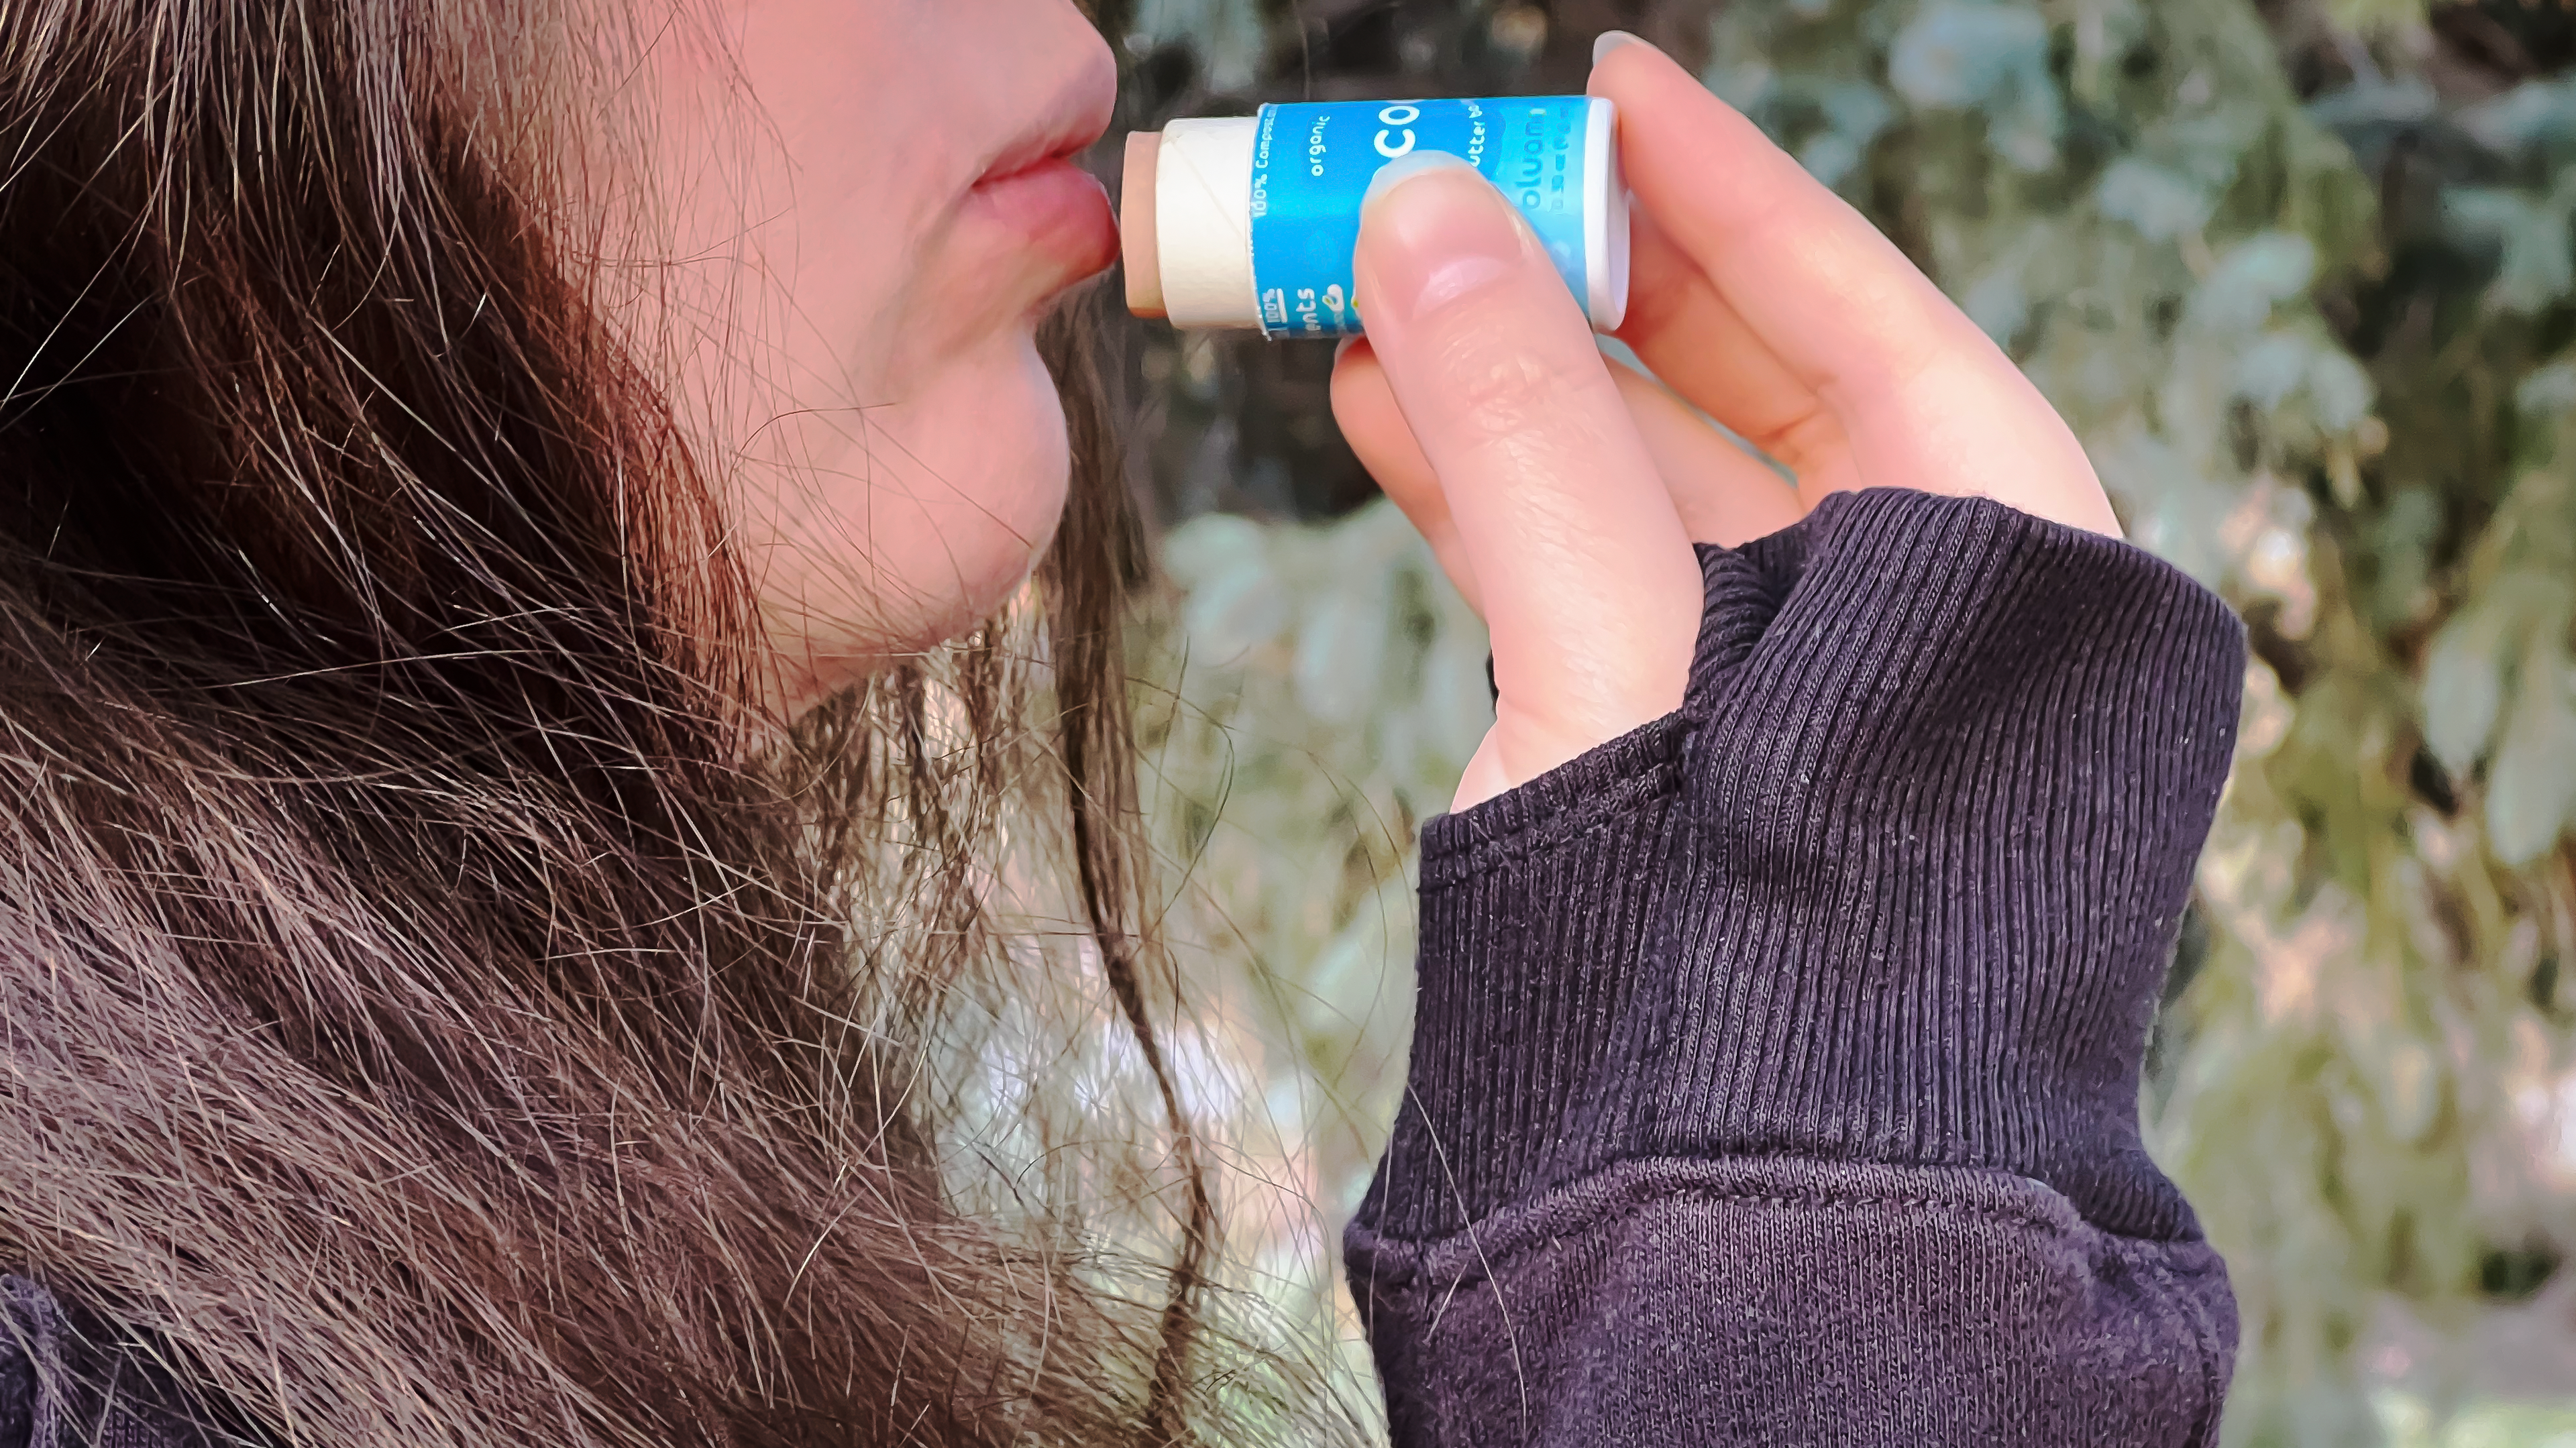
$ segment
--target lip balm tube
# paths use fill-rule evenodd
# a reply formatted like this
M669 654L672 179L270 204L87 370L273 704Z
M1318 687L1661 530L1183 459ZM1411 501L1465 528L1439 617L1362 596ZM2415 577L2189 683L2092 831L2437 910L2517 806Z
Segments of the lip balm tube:
M1355 303L1352 261L1365 191L1380 167L1417 151L1446 151L1469 162L1518 205L1597 331L1618 327L1627 306L1630 202L1618 160L1615 107L1607 99L1576 96L1268 104L1251 117L1172 121L1163 132L1131 134L1127 143L1120 224L1130 311L1187 328L1258 328L1272 338L1349 336L1364 331Z

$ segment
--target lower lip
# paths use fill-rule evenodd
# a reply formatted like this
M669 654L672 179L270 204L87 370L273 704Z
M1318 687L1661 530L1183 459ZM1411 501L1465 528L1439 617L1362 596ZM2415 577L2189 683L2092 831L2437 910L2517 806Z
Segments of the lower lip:
M1063 285L1102 271L1118 258L1119 242L1117 222L1101 182L1070 161L1058 158L977 183L969 193L976 204L1033 250L1063 268Z

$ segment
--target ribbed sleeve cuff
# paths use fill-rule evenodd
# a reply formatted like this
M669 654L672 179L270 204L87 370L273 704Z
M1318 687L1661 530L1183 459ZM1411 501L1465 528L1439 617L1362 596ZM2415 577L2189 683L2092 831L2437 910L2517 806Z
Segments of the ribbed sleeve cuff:
M1739 550L1703 549L1709 606L1683 712L1425 832L1421 981L1411 1090L1363 1220L1392 1237L1445 1236L1513 1198L1632 1157L1794 1154L1828 1159L1995 1166L2050 1182L2100 1226L2150 1237L2195 1231L2181 1199L2146 1160L2135 1129L2139 1057L2196 860L2231 756L2243 661L2242 629L2220 600L2144 551L1987 502L1888 489L1833 496L1798 526Z
M1599 1076L1602 1050L1640 974L1640 951L1658 904L1673 804L1679 795L1685 720L1678 714L1659 719L1496 798L1425 823L1422 846L1417 1010L1408 1088L1370 1200L1433 1204L1465 1221L1482 1215L1525 1184L1563 1137L1564 1115L1578 1092Z

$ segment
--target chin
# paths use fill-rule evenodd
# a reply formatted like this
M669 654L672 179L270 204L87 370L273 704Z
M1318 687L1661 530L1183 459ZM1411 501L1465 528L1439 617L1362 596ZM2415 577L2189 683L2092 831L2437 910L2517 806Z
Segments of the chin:
M816 688L824 693L904 655L922 652L966 633L1004 608L1051 544L1065 506L1071 470L1067 424L1060 397L1026 333L978 358L951 363L905 401L877 411L870 435L881 443L861 475L872 480L838 503L844 519L839 562L855 594L837 630L809 615L802 625Z
M917 649L955 638L1003 609L1040 561L1061 522L1072 472L1063 402L1033 345L1023 345L998 375L978 369L964 400L946 413L952 421L932 456L946 456L945 476L957 480L960 506L940 511L935 546L924 551L916 565L879 555L880 572L911 581L921 611L904 631Z
M865 410L865 429L830 432L840 451L796 471L807 483L779 495L792 497L758 586L779 664L784 703L801 708L899 660L956 639L1006 607L1050 545L1061 520L1072 471L1064 403L1024 326L964 354L918 368L918 381L898 400Z

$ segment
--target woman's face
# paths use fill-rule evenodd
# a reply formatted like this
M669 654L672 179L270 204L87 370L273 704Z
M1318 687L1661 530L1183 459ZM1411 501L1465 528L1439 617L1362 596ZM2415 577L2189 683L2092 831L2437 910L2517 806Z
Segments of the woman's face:
M1020 583L1056 528L1070 471L1064 414L1034 344L1034 329L1057 295L1115 260L1117 229L1102 189L1070 160L1105 131L1115 94L1113 55L1070 0L713 0L706 34L653 41L650 129L642 148L653 202L672 225L675 258L656 302L678 353L682 405L710 471L720 479L776 645L784 703L805 703L898 654L950 637L996 609Z

